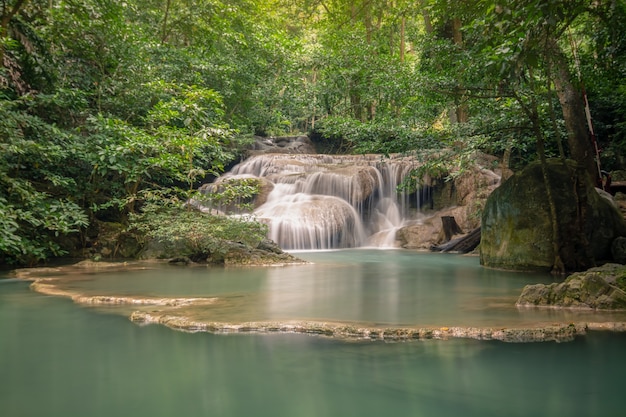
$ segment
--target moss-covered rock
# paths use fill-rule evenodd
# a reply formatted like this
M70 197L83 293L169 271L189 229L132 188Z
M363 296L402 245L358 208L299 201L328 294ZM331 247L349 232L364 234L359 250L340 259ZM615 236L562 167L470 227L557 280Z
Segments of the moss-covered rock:
M250 246L242 243L223 240L215 243L212 249L198 247L184 240L177 240L175 244L154 239L147 244L138 259L163 259L168 260L175 264L184 265L191 263L201 263L230 266L245 266L278 265L300 263L307 263L285 252L271 240L263 240L255 247Z
M480 253L482 266L516 270L551 270L556 256L552 236L552 227L549 204L540 163L534 163L510 178L494 191L487 200L483 214ZM598 261L612 261L611 244L617 236L626 236L626 224L621 214L613 204L600 196L585 172L571 163L565 164L559 160L548 160L548 176L556 209L560 240L557 244L561 259L567 271L580 271L595 266Z
M593 268L587 271L575 273L570 276L562 283L528 285L524 289L517 302L517 306L536 306L606 310L626 310L626 266L615 264L607 264L601 267Z

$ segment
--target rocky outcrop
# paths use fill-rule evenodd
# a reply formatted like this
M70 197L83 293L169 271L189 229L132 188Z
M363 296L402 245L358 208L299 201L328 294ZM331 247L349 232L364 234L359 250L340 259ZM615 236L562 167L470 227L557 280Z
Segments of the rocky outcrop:
M251 248L241 244L232 244L225 253L219 255L213 254L210 259L212 263L222 264L226 266L275 266L291 264L301 264L308 263L290 254L285 252L271 240L264 240L255 248Z
M552 235L553 231L549 204L540 163L533 163L507 180L490 195L483 211L480 253L482 266L515 270L529 270L548 271L552 269L556 255ZM557 215L559 239L557 243L560 258L566 271L580 271L595 266L597 262L612 260L611 243L619 236L626 236L626 223L614 205L599 195L584 170L579 169L572 163L565 164L560 160L549 160L547 166L549 179Z
M524 289L517 302L517 306L533 306L567 308L602 310L626 310L626 266L615 264L607 264L601 267L592 268L583 272L574 273L561 283L528 285Z
M108 259L132 259L140 252L141 246L134 234L129 232L124 224L116 222L107 222L94 220L81 236L75 235L59 236L59 242L63 249L67 251L67 258L86 258L99 260Z
M403 227L398 230L396 237L402 247L408 249L429 249L434 246L445 243L442 233L442 217L453 217L464 233L452 238L458 238L464 234L468 234L480 227L481 223L480 215L490 194L500 185L500 175L482 165L488 163L493 164L493 160L488 158L484 155L477 155L475 164L457 175L453 181L431 181L431 187L432 209L423 209L423 217L418 221Z

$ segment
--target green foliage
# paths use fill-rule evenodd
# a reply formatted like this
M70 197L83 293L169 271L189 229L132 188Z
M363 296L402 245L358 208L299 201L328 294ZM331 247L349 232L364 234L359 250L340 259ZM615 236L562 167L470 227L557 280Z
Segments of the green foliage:
M22 111L16 102L0 100L0 194L0 221L2 225L0 233L0 261L15 264L32 264L52 256L58 256L66 253L56 241L58 237L79 231L88 224L88 218L74 197L77 189L77 182L67 161L72 161L75 156L71 146L74 138L47 124L37 117Z
M109 188L108 194L122 203L129 211L133 211L138 192L145 187L160 187L184 184L189 189L209 175L217 175L223 171L225 165L234 159L236 149L231 144L234 140L234 132L220 121L222 114L220 96L213 91L191 86L181 86L159 82L146 85L162 98L148 112L142 127L132 125L122 120L99 115L89 118L87 123L88 143L85 152L93 169L90 181L96 186Z
M267 235L267 226L249 219L220 216L216 216L175 206L164 206L160 204L146 206L141 214L131 216L131 228L148 239L154 239L167 247L174 248L184 247L194 254L204 254L221 253L227 246L227 242L238 242L255 249Z
M444 138L441 133L433 129L420 129L403 125L399 125L397 121L390 119L378 119L366 122L362 122L348 117L330 117L321 121L316 128L316 132L326 142L326 146L330 151L344 153L348 152L359 153L379 153L386 154L407 152L418 149L435 149L442 146Z
M603 150L602 157L604 167L608 170L623 169L626 155L626 34L623 29L626 24L626 4L622 2L607 2L598 4L594 12L594 17L582 21L574 34L575 39L586 39L585 43L580 42L578 49L584 82L588 93L594 125L600 146ZM585 34L591 34L587 40Z
M0 259L5 262L30 263L62 253L56 235L76 233L91 219L125 221L129 213L142 213L154 198L178 204L195 195L197 187L223 172L242 152L242 146L251 134L278 135L309 131L328 152L391 153L436 150L425 161L424 172L443 175L444 162L454 161L459 167L476 149L509 158L515 167L534 158L537 134L547 139L546 154L557 154L558 137L566 137L545 46L547 38L556 38L575 74L571 35L580 59L581 76L588 90L596 131L609 168L622 168L626 159L626 68L625 5L621 2L592 2L588 0L516 0L511 3L426 1L367 1L295 2L240 0L157 1L61 0L50 2L23 2L14 16L10 7L3 8L0 42ZM259 192L255 184L228 184L223 193L210 197L233 210ZM470 120L454 121L460 110L465 110Z
M255 197L259 195L261 188L260 180L257 178L229 178L217 184L211 184L200 193L196 193L193 198L194 201L212 209L216 209L227 214L247 212L252 210L252 202Z
M412 170L398 187L401 190L415 190L424 185L424 181L429 182L433 179L441 179L445 181L451 181L463 174L469 169L474 168L476 156L485 150L489 145L489 137L478 135L472 135L467 133L453 135L456 139L455 143L449 142L447 147L433 148L424 148L415 150L412 154L419 163L418 167ZM497 166L488 167L494 169Z

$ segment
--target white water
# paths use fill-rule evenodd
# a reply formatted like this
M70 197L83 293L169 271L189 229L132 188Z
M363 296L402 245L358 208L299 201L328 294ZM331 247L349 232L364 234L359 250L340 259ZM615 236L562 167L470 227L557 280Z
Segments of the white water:
M365 155L361 156L266 154L252 157L235 166L231 171L218 180L257 177L268 181L274 185L265 202L254 210L253 215L259 220L268 224L270 231L268 236L286 250L329 249L369 246L394 247L396 231L410 219L409 194L396 188L415 166L415 161L404 157L383 158L379 155Z

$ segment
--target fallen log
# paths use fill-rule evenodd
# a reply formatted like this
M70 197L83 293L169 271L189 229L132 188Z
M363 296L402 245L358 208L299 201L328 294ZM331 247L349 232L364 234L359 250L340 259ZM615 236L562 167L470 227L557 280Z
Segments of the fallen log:
M430 251L447 252L468 253L475 249L479 245L481 237L481 228L479 227L464 235L451 240L442 244L438 245L434 245L430 247Z

